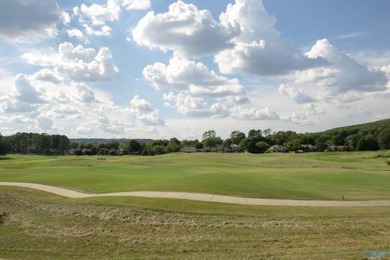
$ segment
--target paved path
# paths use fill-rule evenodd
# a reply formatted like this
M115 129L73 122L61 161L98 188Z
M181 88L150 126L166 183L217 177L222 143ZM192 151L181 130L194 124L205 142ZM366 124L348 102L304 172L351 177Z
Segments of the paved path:
M14 186L35 189L70 198L85 198L96 197L119 196L146 197L151 198L162 198L181 199L198 201L215 202L234 204L252 205L271 206L289 206L312 207L374 207L383 206L390 207L390 200L358 201L338 201L304 200L292 200L270 199L247 198L239 197L195 193L179 192L161 192L141 191L93 194L84 193L62 188L52 186L29 183L5 182L0 182L0 186Z

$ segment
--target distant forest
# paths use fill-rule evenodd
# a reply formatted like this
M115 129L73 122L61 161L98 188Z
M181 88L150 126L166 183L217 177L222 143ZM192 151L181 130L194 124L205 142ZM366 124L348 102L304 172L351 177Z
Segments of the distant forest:
M31 133L19 133L9 136L0 136L0 154L28 154L51 155L137 155L156 155L181 151L192 152L196 151L209 152L245 152L254 153L277 152L352 151L373 151L390 149L390 119L369 123L342 127L315 133L298 133L291 131L283 131L273 132L269 129L263 130L253 129L246 133L239 131L233 131L227 139L221 139L214 130L209 130L204 133L201 140L180 140L173 138L168 140L132 139L70 139L64 135L54 135Z

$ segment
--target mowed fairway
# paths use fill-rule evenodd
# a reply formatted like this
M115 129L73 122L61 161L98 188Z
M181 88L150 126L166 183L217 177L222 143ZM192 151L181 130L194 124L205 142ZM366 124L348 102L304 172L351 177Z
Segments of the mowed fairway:
M272 207L189 201L185 200L118 197L71 199L40 191L25 188L0 186L0 259L211 259L361 259L390 251L390 207L358 207L338 208ZM347 200L390 199L389 168L390 152L367 153L277 154L262 155L240 154L174 154L152 157L107 157L104 162L92 157L71 157L7 156L0 160L0 181L29 182L58 186L80 191L98 193L143 190L168 191L188 191L265 198L298 199L319 199L340 200L342 193Z
M190 192L257 198L317 200L341 200L344 195L344 200L373 200L390 199L390 151L380 152L352 153L273 154L264 154L260 155L246 154L219 154L213 153L191 154L173 154L151 157L128 156L118 157L106 157L106 160L97 160L97 157L56 157L24 156L18 155L8 156L0 160L0 181L17 182L27 182L51 185L85 192L98 193L133 191L167 191Z

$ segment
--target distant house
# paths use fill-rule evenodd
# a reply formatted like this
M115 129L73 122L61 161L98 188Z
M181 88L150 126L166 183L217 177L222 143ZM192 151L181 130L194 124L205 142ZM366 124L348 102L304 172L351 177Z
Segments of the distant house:
M329 145L327 150L325 151L349 151L349 147L347 146L341 146L333 145Z
M218 153L230 152L230 149L226 147L225 147L222 145L218 145L216 146L212 148L211 147L211 152L220 152Z
M287 150L284 146L280 145L275 145L271 146L268 150L267 148L267 152L271 153L276 152L286 152Z
M236 144L231 144L230 147L231 152L240 152L240 146Z
M302 144L301 146L301 150L303 150L303 152L315 152L316 150L316 146L309 144Z
M198 152L198 149L194 146L185 146L179 150L182 152L187 153L193 153Z

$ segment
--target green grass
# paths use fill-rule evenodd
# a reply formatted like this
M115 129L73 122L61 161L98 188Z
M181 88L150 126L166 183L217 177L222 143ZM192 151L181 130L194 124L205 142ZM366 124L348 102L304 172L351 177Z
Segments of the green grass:
M328 208L282 207L267 207L200 202L184 200L113 197L70 199L43 192L13 187L0 187L0 259L193 259L363 259L367 251L390 252L390 207ZM389 151L353 153L277 154L254 155L248 154L174 154L152 157L125 156L121 157L109 157L104 161L99 161L94 157L50 157L14 155L0 158L0 181L12 181L42 183L90 192L104 192L142 190L187 191L266 198L327 199L341 199L341 195L350 200L363 199L390 199Z
M367 208L306 208L284 207L261 207L162 199L130 198L94 198L77 200L67 199L37 191L6 187L0 187L0 212L2 216L0 223L0 258L11 259L198 259L363 259L366 251L388 252L390 248L390 225L388 218L390 211L389 207Z
M345 153L278 154L264 154L260 155L246 154L217 154L213 153L193 154L173 154L151 157L128 156L118 157L109 157L104 161L98 161L95 156L77 157L71 156L61 157L25 156L17 155L7 156L8 160L0 160L0 181L29 182L59 186L82 191L96 193L145 190L150 191L180 191L263 198L325 200L340 200L343 194L346 200L357 200L390 199L390 172L387 162L390 155L389 150L379 152Z

